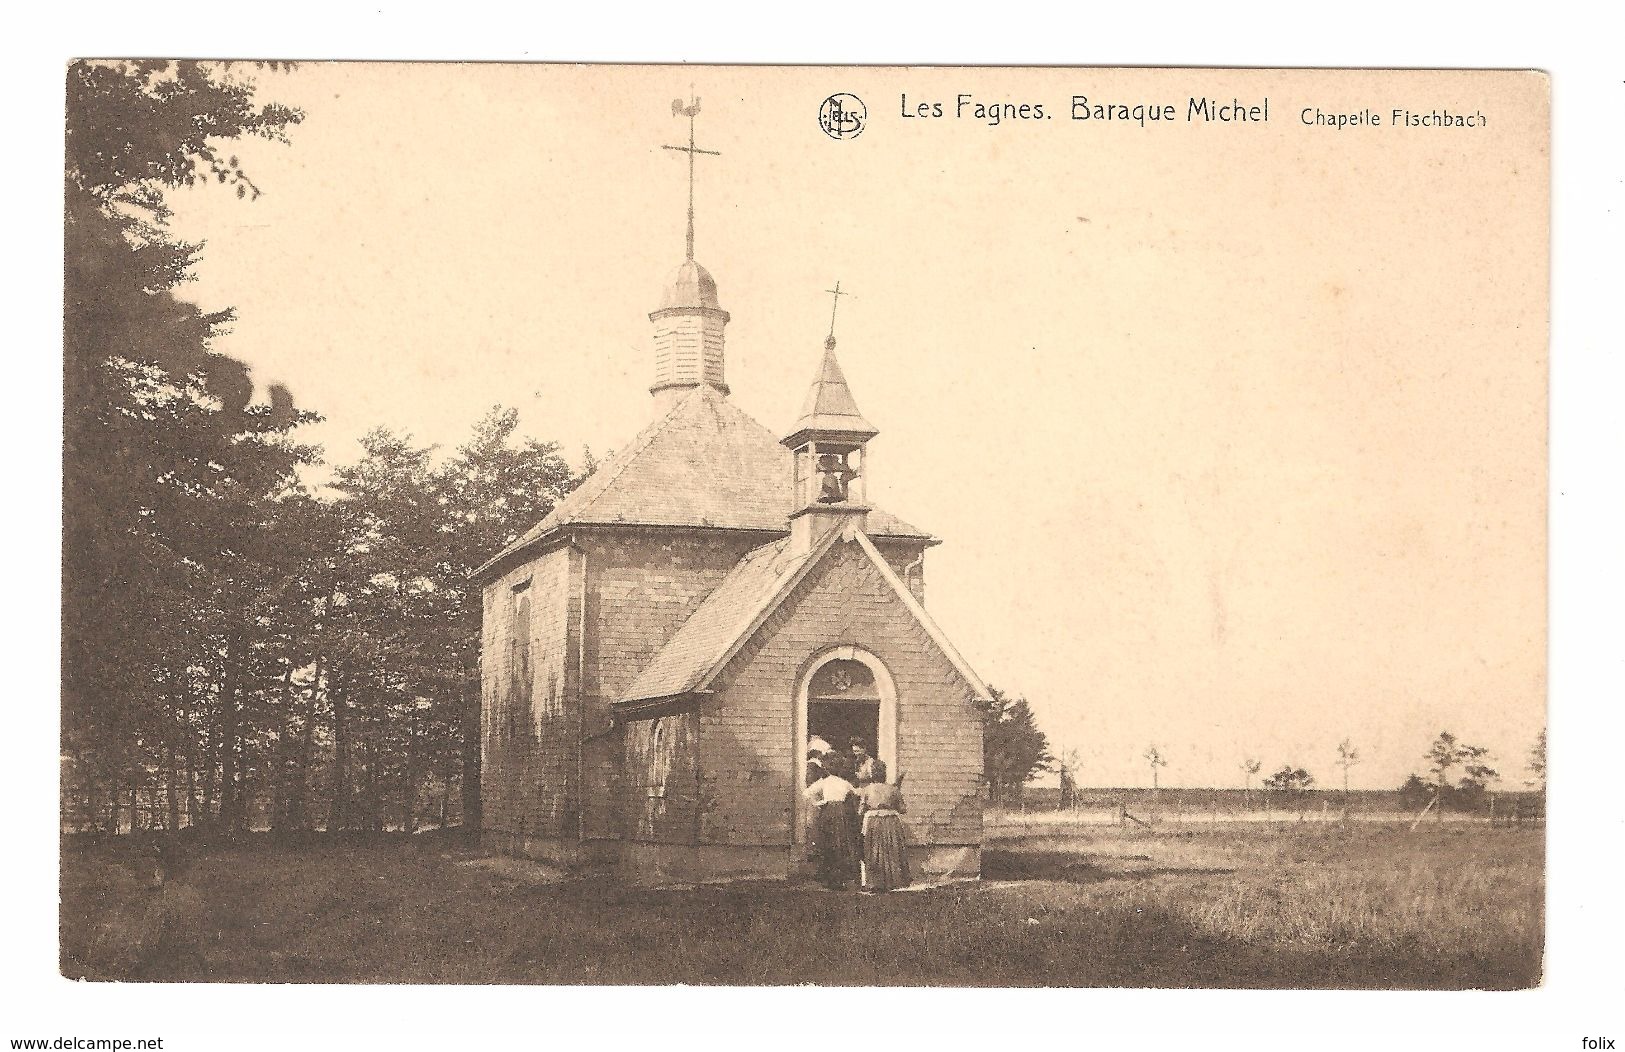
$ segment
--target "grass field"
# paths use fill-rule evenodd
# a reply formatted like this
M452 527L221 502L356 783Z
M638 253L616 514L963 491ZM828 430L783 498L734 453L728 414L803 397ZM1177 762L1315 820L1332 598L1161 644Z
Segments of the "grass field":
M983 880L879 898L826 892L810 886L760 883L677 890L633 889L597 880L538 885L509 880L485 867L453 834L279 843L260 837L238 845L190 848L185 872L159 890L149 886L137 841L65 839L62 859L62 969L70 978L273 982L828 984L1009 986L1519 988L1539 983L1543 932L1543 836L1539 830L1463 826L1421 827L1352 824L1126 832L1108 828L1006 834L986 847Z

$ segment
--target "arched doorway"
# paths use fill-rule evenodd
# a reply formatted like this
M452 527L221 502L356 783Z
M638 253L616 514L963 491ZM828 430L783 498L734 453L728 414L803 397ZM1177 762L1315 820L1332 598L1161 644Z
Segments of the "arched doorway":
M843 752L852 736L863 739L892 773L897 771L897 699L894 681L879 657L861 648L848 645L829 649L816 655L802 671L796 687L794 732L790 758L794 791L793 843L805 843L806 819L803 791L807 742L815 733Z

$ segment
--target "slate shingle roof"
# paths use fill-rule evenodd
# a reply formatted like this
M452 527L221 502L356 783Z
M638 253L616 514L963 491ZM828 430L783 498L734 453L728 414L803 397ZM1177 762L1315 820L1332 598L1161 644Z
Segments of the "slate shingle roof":
M614 704L635 717L644 706L705 690L794 588L837 542L848 540L858 545L916 620L982 699L989 696L989 690L862 532L833 529L803 554L794 554L789 538L769 543L749 552L658 652Z
M569 524L607 524L689 526L786 531L792 500L792 454L771 432L714 389L702 386L676 403L673 408L606 461L543 520L478 570L480 575L501 560ZM872 536L934 539L927 533L876 507L869 512L867 530Z
M715 310L719 309L718 290L714 278L704 267L690 258L676 270L668 281L661 306L661 310L688 307L696 307Z
M859 439L876 435L879 431L862 416L835 356L835 341L832 335L825 343L825 352L819 371L806 397L800 418L792 429L793 437L787 444L791 446L799 444L799 438L813 432L833 432Z
M748 635L760 617L834 539L833 532L824 542L799 555L791 553L788 538L773 542L750 551L659 651L622 695L623 702L673 697L697 689L725 652Z

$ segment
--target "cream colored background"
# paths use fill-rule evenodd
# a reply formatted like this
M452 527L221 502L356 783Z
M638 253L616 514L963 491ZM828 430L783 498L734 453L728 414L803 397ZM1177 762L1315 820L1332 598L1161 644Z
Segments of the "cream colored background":
M840 358L865 414L877 424L871 495L947 541L928 556L928 604L971 662L996 686L1029 696L1054 743L1081 748L1087 784L1144 784L1140 752L1154 740L1172 757L1163 784L1239 784L1242 755L1306 766L1331 785L1335 742L1348 734L1367 754L1354 785L1396 786L1440 728L1493 748L1511 785L1544 718L1548 83L1538 74L1319 72L550 67L308 64L288 75L259 75L266 96L307 110L290 146L250 143L238 152L266 196L248 205L213 187L176 198L180 233L207 240L194 292L206 307L237 306L241 319L221 346L329 417L310 434L343 461L364 429L382 423L451 446L493 401L520 406L528 432L601 453L626 441L650 418L648 313L683 249L683 159L658 148L687 136L669 101L692 88L702 98L700 175L697 256L717 277L729 325L728 376L737 403L774 429L789 425L818 358L832 280L843 281ZM1066 119L1071 94L1128 102L1271 97L1268 125L1105 126ZM1309 107L1484 111L1486 130L1306 128L1296 114ZM1042 101L1056 119L986 126L971 120L901 121L902 92L912 99ZM835 90L864 97L872 120L860 138L834 143L816 128L817 103Z

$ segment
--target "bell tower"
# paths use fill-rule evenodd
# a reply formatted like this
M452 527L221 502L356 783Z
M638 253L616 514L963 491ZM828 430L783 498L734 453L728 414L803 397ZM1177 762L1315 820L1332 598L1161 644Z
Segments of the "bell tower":
M666 146L662 148L688 155L688 193L686 259L668 281L660 308L648 315L654 326L655 374L650 390L655 397L658 415L696 387L708 386L726 396L729 390L724 380L724 329L730 314L720 308L716 283L707 270L695 260L695 211L694 204L695 160L698 155L720 156L719 152L698 148L695 142L695 118L700 110L699 100L694 97L687 103L680 99L672 101L673 116L687 116L690 133L687 146Z
M867 443L879 431L861 415L835 356L834 321L841 293L838 282L831 293L835 298L830 329L819 371L811 386L796 424L780 442L793 451L793 508L790 519L792 549L806 551L829 530L849 526L865 529L869 507L866 499Z
M662 413L695 387L708 386L725 395L730 391L724 380L724 328L731 316L719 307L716 283L703 266L690 258L674 273L665 290L661 307L648 316L654 327L654 381L650 388L657 402L657 414Z

